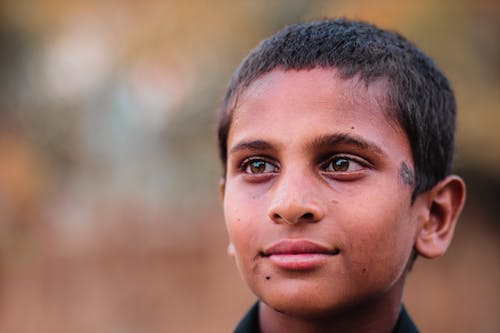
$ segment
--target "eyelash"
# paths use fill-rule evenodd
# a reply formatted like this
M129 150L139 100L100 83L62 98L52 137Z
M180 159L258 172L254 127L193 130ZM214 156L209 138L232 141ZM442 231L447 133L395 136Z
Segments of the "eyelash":
M333 154L328 157L325 162L320 164L321 170L326 173L345 174L349 174L354 173L360 171L365 168L370 167L370 163L365 160L355 156L342 154ZM332 170L327 170L331 164L337 162L342 161L348 161L347 170ZM353 164L360 166L354 170L348 170L348 169L352 167L352 163ZM336 166L344 167L340 165ZM335 168L335 166L332 167Z
M279 171L279 166L274 162L270 162L269 158L261 157L251 157L246 159L240 164L239 168L241 172L250 175L265 175L269 174L276 173ZM256 172L248 172L248 168L252 167L251 166L251 163L257 163L255 162L259 162L263 163L266 168L270 165L276 170L269 172L264 172L260 173Z

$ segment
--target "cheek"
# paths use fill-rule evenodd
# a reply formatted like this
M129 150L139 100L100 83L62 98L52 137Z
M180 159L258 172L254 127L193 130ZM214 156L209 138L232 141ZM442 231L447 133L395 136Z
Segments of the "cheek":
M237 260L240 261L255 256L255 252L258 252L256 246L258 239L258 228L260 223L263 223L262 218L255 214L261 210L258 207L258 202L240 193L243 191L232 191L229 189L226 193L224 201L224 213L225 221L229 236L235 247Z
M251 212L246 205L242 205L238 200L237 204L233 203L234 196L224 202L224 212L226 225L230 239L234 247L234 257L237 268L244 281L250 286L253 284L252 279L258 271L255 259L259 251L258 244L258 229L256 225L255 218L250 215Z
M355 211L353 218L343 226L345 234L349 236L349 251L345 254L349 256L348 262L352 265L352 270L359 273L358 278L368 275L373 278L372 283L383 282L390 283L399 277L404 270L412 249L415 230L414 220L412 221L407 202L396 198L392 195L392 200L380 200L380 196L384 197L383 193L378 193L378 199L374 196L369 198L366 202L372 202L369 206L360 205Z
M265 191L261 186L253 186L242 183L238 178L232 181L229 181L227 185L223 203L225 221L229 232L240 233L244 232L244 237L252 237L253 233L249 232L256 230L266 222L267 210Z
M241 195L236 192L234 193L229 189L226 193L224 200L224 214L226 226L230 235L233 241L235 240L232 238L238 238L239 234L244 233L246 229L251 227L247 221L248 215L248 210L245 198Z

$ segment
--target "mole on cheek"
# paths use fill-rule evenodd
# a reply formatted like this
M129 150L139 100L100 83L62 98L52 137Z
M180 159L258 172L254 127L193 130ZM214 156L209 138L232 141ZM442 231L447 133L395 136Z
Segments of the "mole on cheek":
M270 280L271 278L268 274L265 278L266 280Z

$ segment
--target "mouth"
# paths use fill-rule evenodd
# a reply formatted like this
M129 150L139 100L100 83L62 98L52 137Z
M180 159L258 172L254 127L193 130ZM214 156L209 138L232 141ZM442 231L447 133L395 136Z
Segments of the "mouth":
M327 262L331 257L339 255L341 252L338 247L331 248L322 244L309 240L296 240L286 239L273 244L262 251L261 250L260 256L264 258L268 258L273 264L279 268L287 270L309 270L317 268Z

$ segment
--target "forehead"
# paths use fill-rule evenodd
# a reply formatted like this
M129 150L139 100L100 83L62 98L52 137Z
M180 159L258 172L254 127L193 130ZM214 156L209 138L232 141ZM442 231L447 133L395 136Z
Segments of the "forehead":
M387 116L388 120L395 120L389 106L389 85L386 79L382 78L368 83L357 76L350 78L343 78L335 68L315 68L308 70L290 70L276 69L259 77L242 91L233 110L245 108L247 103L254 103L256 107L260 101L265 103L274 102L279 103L286 99L295 102L302 102L311 105L317 104L323 106L330 103L333 109L341 107L343 112L348 112L361 104L369 105L372 112L375 107Z
M285 70L277 69L265 74L254 81L242 92L233 110L232 124L240 122L249 116L264 118L272 118L278 115L281 107L293 107L294 116L301 115L309 119L314 111L329 110L323 116L341 116L346 120L369 120L375 118L379 119L383 117L391 126L400 128L395 119L394 114L389 106L389 86L386 79L375 80L368 83L358 77L343 79L336 69L315 68L310 70Z
M283 145L304 144L320 136L335 134L351 134L377 144L385 149L411 156L411 152L406 135L390 114L388 106L388 83L383 79L368 84L356 77L345 79L334 69L315 68L310 70L275 70L262 76L249 85L241 95L236 106L233 110L232 123L229 132L227 144L228 149L240 142L255 140L264 140Z

